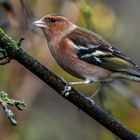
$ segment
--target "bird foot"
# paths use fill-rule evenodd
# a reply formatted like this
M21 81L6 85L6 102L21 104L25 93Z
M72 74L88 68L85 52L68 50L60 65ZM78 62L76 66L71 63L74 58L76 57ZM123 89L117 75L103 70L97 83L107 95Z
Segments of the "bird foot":
M72 87L68 84L67 84L62 92L62 94L60 95L67 97L68 97L70 93L68 92L70 91Z
M95 92L88 98L94 99L96 95L100 92L101 88L101 87L95 90Z
M64 88L64 89L60 95L63 96L68 97L69 96L69 92L71 89L72 88L70 83L66 81L63 77L60 76L61 80L66 84Z
M90 97L86 97L86 100L87 98L90 102L92 108L93 107L95 103L95 101Z

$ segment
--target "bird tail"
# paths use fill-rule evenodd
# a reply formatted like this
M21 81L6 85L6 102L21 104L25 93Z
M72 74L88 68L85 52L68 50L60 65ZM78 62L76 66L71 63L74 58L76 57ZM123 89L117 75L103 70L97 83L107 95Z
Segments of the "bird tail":
M128 69L126 73L125 71L126 75L125 74L124 78L129 79L133 81L140 82L140 68L136 67L134 68Z

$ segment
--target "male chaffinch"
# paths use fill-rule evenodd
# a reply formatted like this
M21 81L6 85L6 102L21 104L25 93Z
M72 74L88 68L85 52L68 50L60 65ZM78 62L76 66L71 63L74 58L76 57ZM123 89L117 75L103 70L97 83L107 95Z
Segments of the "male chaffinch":
M53 56L59 65L66 71L72 75L76 77L84 80L85 81L76 82L72 82L69 84L80 84L94 82L103 82L114 79L129 79L135 81L140 82L140 68L136 64L131 61L131 59L122 53L103 38L99 35L89 30L83 28L76 25L66 18L60 15L56 15L52 14L53 15L47 15L42 18L41 19L34 22L34 25L42 29L44 33L47 40L50 51Z

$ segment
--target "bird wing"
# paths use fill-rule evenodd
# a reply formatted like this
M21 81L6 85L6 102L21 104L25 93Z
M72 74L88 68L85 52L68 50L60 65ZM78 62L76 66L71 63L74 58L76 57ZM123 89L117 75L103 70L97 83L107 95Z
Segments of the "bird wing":
M119 51L119 50L112 46L100 36L99 35L87 30L79 28L81 29L77 30L79 29L76 30L72 33L68 35L68 37L76 46L76 52L78 57L82 60L88 63L96 65L102 67L111 71L124 73L133 75L134 76L140 76L140 70L136 64L131 61L131 59Z

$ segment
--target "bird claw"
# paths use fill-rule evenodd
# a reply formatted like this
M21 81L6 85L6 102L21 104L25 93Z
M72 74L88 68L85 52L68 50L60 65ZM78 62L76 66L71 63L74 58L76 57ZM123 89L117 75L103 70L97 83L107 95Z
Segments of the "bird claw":
M67 82L64 78L60 76L60 79L66 84L64 88L64 89L60 95L67 97L68 97L70 93L69 92L71 89L72 88L69 82Z
M61 94L63 96L68 97L70 93L68 92L71 90L71 86L70 85L66 85L64 88L64 89Z
M69 92L71 89L72 88L70 83L66 81L63 77L59 76L62 81L66 84L64 88L64 89L60 95L67 97L68 97L70 93ZM93 107L95 103L93 99L92 101L92 97L86 97L86 100L87 98L90 102L92 108ZM80 110L79 108L78 111Z
M92 108L93 107L95 103L95 101L90 97L86 97L86 100L87 98L90 102Z

